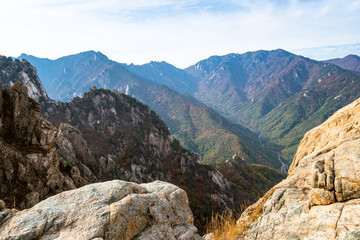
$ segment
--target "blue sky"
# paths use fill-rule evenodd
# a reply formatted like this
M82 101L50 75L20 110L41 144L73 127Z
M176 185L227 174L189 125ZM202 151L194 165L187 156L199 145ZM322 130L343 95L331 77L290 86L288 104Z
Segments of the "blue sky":
M169 62L178 67L186 67L212 55L221 55L233 52L238 53L263 49L269 50L280 48L310 57L320 59L342 57L351 53L360 55L360 0L227 0L192 0L59 0L14 0L10 1L0 0L0 28L2 32L0 40L0 55L15 56L25 53L41 57L54 58L89 50L101 51L111 59L121 62L142 64L152 60Z

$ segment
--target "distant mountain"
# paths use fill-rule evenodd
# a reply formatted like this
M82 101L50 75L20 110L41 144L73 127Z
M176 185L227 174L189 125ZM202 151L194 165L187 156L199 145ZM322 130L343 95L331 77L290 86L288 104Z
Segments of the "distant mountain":
M306 131L319 124L327 118L334 112L360 96L360 75L354 72L348 71L331 64L316 61L292 54L286 51L279 49L272 51L259 51L240 54L231 54L223 56L214 56L204 60L186 69L188 73L199 79L198 84L198 91L194 93L194 97L236 122L240 122L254 130L258 131L261 137L267 138L280 145L284 157L289 163L293 156L297 146Z
M223 56L213 56L183 70L179 69L172 71L171 78L178 79L186 72L195 78L195 86L188 93L197 99L233 121L250 128L259 133L259 139L264 143L269 140L278 144L284 158L290 163L298 144L306 131L319 124L335 111L349 103L359 96L359 74L345 70L328 63L317 61L290 53L281 49L270 51L263 51L249 52L242 54L230 54ZM356 71L359 64L359 57L352 55L345 58L332 61L344 68ZM148 73L137 71L140 75L144 76ZM165 85L170 86L170 82L162 81ZM154 66L149 72L157 72ZM162 73L168 72L163 69ZM148 69L153 65L149 64Z
M58 100L66 101L75 96L80 96L94 86L98 88L115 89L133 96L147 104L158 113L170 128L171 132L177 137L186 148L201 154L203 162L214 164L230 159L235 153L248 162L257 163L279 168L280 164L273 153L263 148L257 139L257 135L242 126L232 123L208 107L191 97L180 94L163 85L160 85L130 71L123 65L110 60L99 52L90 51L61 58L56 60L42 59L26 55L21 56L34 63L40 77L49 92L49 96ZM151 66L168 66L171 70L164 72L176 72L175 68L168 64L160 63ZM186 73L179 74L183 76L190 76Z
M54 60L50 60L45 58L38 58L24 54L23 54L17 59L26 59L36 67L40 78L48 92L50 98L55 100L68 101L73 97L80 96L94 86L98 88L107 88L116 89L122 92L126 92L126 88L132 87L135 84L145 84L152 85L152 82L148 81L142 77L136 75L127 70L124 66L110 60L100 52L88 51Z
M192 76L185 71L165 62L155 62L153 61L149 63L142 65L136 65L132 64L128 65L125 65L128 70L151 80L154 82L165 85L174 90L180 93L194 93L197 89L197 79Z
M199 79L198 86L199 90L194 95L197 99L214 108L223 114L230 115L232 119L239 120L249 123L249 118L253 119L261 117L268 113L282 102L301 90L304 85L313 78L311 73L316 71L317 66L313 64L314 61L297 56L283 50L277 50L273 51L264 51L250 52L243 54L231 54L223 56L214 56L200 62L186 69L186 71Z
M324 61L325 62L334 64L344 69L351 70L358 72L360 72L360 57L356 55L348 55L347 57L341 58L332 59Z

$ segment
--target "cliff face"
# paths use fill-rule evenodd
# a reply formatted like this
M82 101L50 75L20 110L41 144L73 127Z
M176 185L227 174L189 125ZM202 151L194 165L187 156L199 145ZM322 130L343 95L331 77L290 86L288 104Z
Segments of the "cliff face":
M360 176L359 172L360 166L360 98L354 102L338 111L326 121L306 134L300 144L289 171L289 176L273 188L262 198L243 213L237 224L241 234L238 238L251 239L360 239Z
M58 155L55 143L59 132L51 123L41 116L39 103L28 97L28 89L18 82L6 90L0 89L0 199L3 199L8 206L21 209L31 207L35 204L44 199L60 192L82 186L88 182L81 176L78 167L70 167L63 158Z

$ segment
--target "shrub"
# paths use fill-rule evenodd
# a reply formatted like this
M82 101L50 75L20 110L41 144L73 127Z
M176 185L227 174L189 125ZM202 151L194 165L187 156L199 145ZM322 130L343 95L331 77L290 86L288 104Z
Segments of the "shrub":
M68 161L66 161L64 165L66 171L69 172L70 172L70 171L72 168L72 164Z
M236 225L236 221L237 219L232 212L225 211L221 214L218 214L212 215L211 222L207 224L207 228L206 233L211 233L213 234L212 239L215 240L233 240L237 239L238 233L238 231Z

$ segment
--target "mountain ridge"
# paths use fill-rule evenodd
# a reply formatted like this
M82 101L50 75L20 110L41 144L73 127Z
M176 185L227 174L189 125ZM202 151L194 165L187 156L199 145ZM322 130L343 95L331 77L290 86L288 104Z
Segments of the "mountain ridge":
M260 141L264 144L269 141L278 145L275 149L281 151L281 155L289 164L297 146L305 132L323 121L335 111L359 97L357 91L359 84L359 74L336 66L331 63L317 61L301 56L296 55L282 49L268 51L262 50L240 54L232 53L221 56L211 56L183 70L197 79L197 92L187 92L204 104L211 107L216 111L236 123L240 123L250 129L259 134Z
M342 58L338 58L326 60L323 62L331 63L336 65L342 68L353 71L360 72L360 57L356 55L352 54L351 54Z
M239 122L251 129L259 132L261 136L279 145L283 156L289 163L302 136L306 131L320 123L338 109L356 99L359 95L355 89L359 89L359 74L342 69L332 64L319 62L278 49L279 50L250 52L243 54L230 54L223 56L218 56L203 60L186 70L192 74L200 76L204 79L199 81L199 92L195 93L195 97L204 103L212 107L235 122ZM307 98L306 103L302 103L301 97Z

